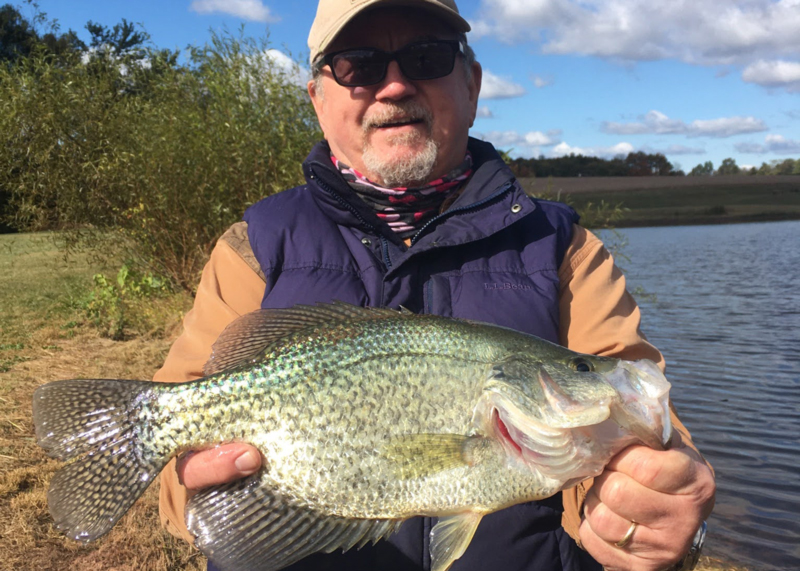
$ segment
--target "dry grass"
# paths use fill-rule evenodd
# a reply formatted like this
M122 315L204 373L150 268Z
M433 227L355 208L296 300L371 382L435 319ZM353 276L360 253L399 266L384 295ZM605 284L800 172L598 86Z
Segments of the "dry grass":
M79 293L81 284L89 285L95 269L83 259L62 260L46 236L0 236L0 411L0 571L31 571L76 569L84 571L169 571L205 569L205 559L196 551L170 536L158 525L157 486L153 486L110 534L93 544L84 545L66 538L53 527L46 505L46 491L51 477L61 463L48 458L35 443L31 415L31 394L40 384L54 380L79 377L150 378L166 355L171 340L157 337L141 337L125 342L113 342L82 325L68 301Z
M64 537L53 528L46 506L46 491L50 477L61 463L47 458L35 444L30 413L32 391L42 383L58 379L81 377L150 378L165 356L169 341L137 339L125 342L113 342L86 331L70 340L54 339L42 333L51 348L30 359L15 365L1 377L0 392L3 407L0 416L0 544L0 569L29 570L69 569L130 571L139 570L176 571L180 569L204 569L204 558L163 531L158 522L157 486L153 486L108 536L89 546L85 546Z

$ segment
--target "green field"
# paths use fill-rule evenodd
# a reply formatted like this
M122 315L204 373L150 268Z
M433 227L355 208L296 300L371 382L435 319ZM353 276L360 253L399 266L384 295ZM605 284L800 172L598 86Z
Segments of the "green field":
M800 219L800 176L723 176L719 177L619 177L524 179L519 180L528 193L550 197L567 202L580 210L588 203L598 204L601 200L611 204L621 204L626 210L616 225L620 227L704 224Z

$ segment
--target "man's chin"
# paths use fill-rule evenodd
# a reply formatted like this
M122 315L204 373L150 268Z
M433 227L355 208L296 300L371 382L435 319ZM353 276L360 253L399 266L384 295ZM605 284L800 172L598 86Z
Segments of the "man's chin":
M417 186L429 182L437 157L437 150L435 145L428 145L422 148L394 146L388 149L370 149L366 150L363 157L365 165L371 174L374 181L388 187L398 187Z

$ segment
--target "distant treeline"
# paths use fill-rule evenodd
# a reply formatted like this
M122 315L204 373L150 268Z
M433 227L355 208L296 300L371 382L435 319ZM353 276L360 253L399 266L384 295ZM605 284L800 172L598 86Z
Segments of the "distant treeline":
M539 177L572 177L685 176L686 172L676 167L661 153L651 154L639 151L630 153L626 156L618 156L611 159L580 155L571 155L553 158L540 157L527 159L521 158L512 159L506 154L506 159L515 175L520 178ZM734 158L725 158L716 170L711 160L698 164L687 174L691 176L740 175L800 175L800 159L795 160L790 158L762 163L760 167L742 168L738 166Z
M676 171L664 155L659 153L651 154L640 152L632 152L625 157L619 156L609 160L597 157L578 155L571 155L554 158L547 158L543 157L526 159L520 158L513 159L509 163L517 177L570 177L585 176L590 177L605 176L684 176L684 171Z

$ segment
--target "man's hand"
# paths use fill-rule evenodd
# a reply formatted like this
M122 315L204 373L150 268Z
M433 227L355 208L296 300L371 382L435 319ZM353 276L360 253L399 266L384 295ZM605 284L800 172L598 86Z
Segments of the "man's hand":
M177 471L180 482L188 489L191 494L209 486L224 484L253 474L261 468L261 456L258 450L252 446L242 443L230 443L204 450L190 453L180 458L177 463Z
M580 529L580 537L585 549L609 571L661 571L673 565L688 553L693 537L703 521L709 516L714 504L715 486L713 473L695 451L685 446L676 431L670 450L658 451L642 446L631 446L614 457L601 475L597 477L586 498L583 520ZM638 524L629 542L622 549L614 544L624 538L633 521Z

